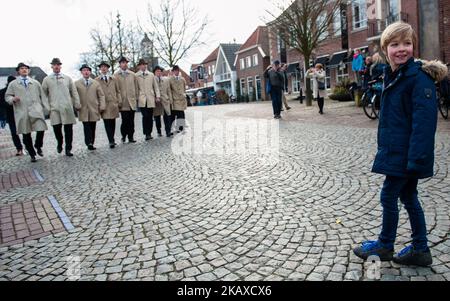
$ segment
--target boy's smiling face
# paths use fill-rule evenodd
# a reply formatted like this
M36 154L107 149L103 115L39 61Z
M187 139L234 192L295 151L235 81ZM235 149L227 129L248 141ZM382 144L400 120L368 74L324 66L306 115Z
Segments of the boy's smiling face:
M413 41L412 38L407 38L403 39L396 39L389 43L387 49L387 53L392 70L394 71L401 65L406 63L409 59L413 57L414 51Z

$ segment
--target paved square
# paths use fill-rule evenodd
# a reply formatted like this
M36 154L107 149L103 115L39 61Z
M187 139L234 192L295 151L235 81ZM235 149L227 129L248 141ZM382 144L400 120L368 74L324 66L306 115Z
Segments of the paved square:
M57 154L53 133L47 132L45 140L45 158L33 166L26 157L1 160L0 175L16 170L38 169L46 181L41 184L0 192L0 206L8 206L44 196L54 195L74 226L74 230L11 246L0 248L0 280L67 280L68 258L79 258L81 263L81 280L365 280L365 264L351 253L352 247L364 240L376 238L381 224L379 197L383 177L370 173L376 150L377 123L367 120L361 109L347 103L327 103L324 116L317 116L318 109L292 104L293 110L284 113L284 120L279 123L280 145L279 160L269 163L259 160L252 154L175 154L171 139L161 138L145 143L141 130L141 115L137 114L136 122L138 143L121 145L114 150L109 150L103 125L99 123L97 129L97 152L88 152L83 144L82 124L78 124L75 130L75 158L67 158ZM450 123L440 120L436 152L436 177L420 182L420 196L425 209L434 264L431 268L408 268L385 262L381 267L382 280L450 280L450 176ZM204 120L233 123L239 118L272 120L271 104L267 103L189 108L190 131L195 129L194 114L201 112ZM406 213L402 210L396 251L412 240ZM211 138L211 129L203 129L204 142Z

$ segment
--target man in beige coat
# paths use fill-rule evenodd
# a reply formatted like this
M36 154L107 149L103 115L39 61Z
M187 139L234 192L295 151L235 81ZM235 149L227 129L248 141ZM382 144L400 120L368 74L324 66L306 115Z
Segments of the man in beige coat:
M115 141L116 120L119 116L120 109L122 106L122 101L119 83L116 79L110 76L109 73L110 66L107 62L103 62L98 66L101 72L100 76L95 79L100 85L105 95L106 108L102 115L109 143L111 149L114 149L117 145Z
M143 126L143 132L145 136L145 140L148 141L153 139L152 135L153 127L153 115L156 104L160 102L160 93L159 86L153 73L148 71L148 64L145 60L141 59L138 64L139 71L136 74L138 86L139 101L138 102L140 110L142 114Z
M169 78L162 76L163 68L159 66L156 66L153 71L156 77L156 80L158 83L159 88L161 97L161 101L158 103L156 103L156 107L154 111L154 117L156 125L157 130L159 137L162 137L162 131L161 116L163 116L166 134L168 138L172 137L173 135L171 131L172 121L171 113L172 111L172 98L170 88Z
M137 80L135 73L134 73L128 69L128 65L129 61L124 57L119 60L120 68L116 73L115 78L119 83L121 93L122 105L120 110L122 118L121 132L122 136L122 142L125 143L127 136L130 143L137 143L134 139L135 127L135 113L137 106L138 93Z
M180 74L180 70L179 66L174 66L172 69L173 75L169 81L170 91L172 98L172 102L173 106L172 111L172 123L176 122L176 128L178 133L184 131L185 121L185 110L187 110L186 89L186 82L184 78Z
M47 129L47 125L45 120L45 116L49 111L49 106L48 101L39 82L29 77L29 73L30 67L21 62L16 69L19 74L19 78L11 82L6 92L5 97L8 104L13 105L15 121L17 130L17 134L22 134L24 144L31 158L31 162L36 162L36 151L39 156L43 156L42 148L43 146L44 133ZM31 132L37 132L35 144L33 147L33 144Z
M73 125L77 123L76 119L74 109L79 110L81 106L78 93L73 80L68 76L61 73L61 62L58 58L54 58L51 63L53 73L45 78L42 85L45 95L48 97L50 109L50 115L51 123L54 129L55 136L58 144L57 149L58 153L63 152L63 144L64 140L62 132L62 128L64 125L64 130L66 142L65 152L67 157L73 157L72 151L73 133Z
M99 83L91 78L92 69L87 65L83 65L80 69L83 77L75 83L80 99L81 107L79 115L79 119L83 124L85 139L85 144L91 152L97 149L94 146L95 140L96 124L101 118L101 114L106 110L105 96Z

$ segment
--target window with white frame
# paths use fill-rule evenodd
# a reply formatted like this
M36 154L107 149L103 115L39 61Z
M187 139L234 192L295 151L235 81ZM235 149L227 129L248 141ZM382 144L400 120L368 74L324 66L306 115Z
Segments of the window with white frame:
M249 55L247 58L246 56L246 63L247 67L252 67L252 63L251 58Z
M327 90L330 90L331 88L331 70L330 68L326 68L326 74L325 83Z
M342 34L342 27L341 18L341 14L340 10L338 10L334 13L333 22L333 31L335 36L341 36Z
M316 21L317 24L316 25L318 29L318 30L322 30L323 26L324 28L324 23L326 22L327 14L326 12L322 12L318 17ZM323 30L319 37L319 41L321 41L325 40L328 36L328 30Z
M258 54L254 54L252 58L253 60L253 66L258 66L259 62L258 61Z
M208 67L208 75L211 76L213 75L211 71L212 71L212 67L210 64Z
M293 74L292 79L292 89L293 93L297 93L300 92L300 87L301 83L300 78L300 74L301 73L297 72Z
M213 72L209 75L213 76L215 73L215 65L212 65L212 69L211 67L212 71Z
M349 74L348 69L349 71L349 65L347 64L340 64L336 70L337 74L337 83L339 83L349 78Z
M241 70L245 69L245 60L244 59L240 59L240 68Z
M245 81L246 83L245 79L241 79L240 81L241 91L241 96L245 95L246 93L246 88Z
M254 94L254 90L253 79L252 77L248 77L247 81L248 83L248 92L249 96L250 94Z
M367 0L355 0L352 2L353 22L353 29L358 29L367 27Z

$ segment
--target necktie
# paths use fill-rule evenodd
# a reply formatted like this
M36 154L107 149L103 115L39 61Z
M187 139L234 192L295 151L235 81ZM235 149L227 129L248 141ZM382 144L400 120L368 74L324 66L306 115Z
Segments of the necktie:
M107 76L104 76L103 80L107 83L108 83L108 79Z
M89 80L86 79L86 84L85 82L87 88L89 85Z
M25 87L27 88L28 87L28 83L26 78L24 78L22 79Z

